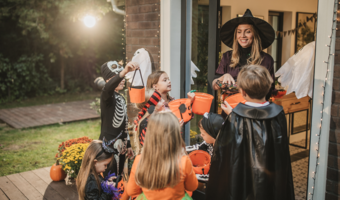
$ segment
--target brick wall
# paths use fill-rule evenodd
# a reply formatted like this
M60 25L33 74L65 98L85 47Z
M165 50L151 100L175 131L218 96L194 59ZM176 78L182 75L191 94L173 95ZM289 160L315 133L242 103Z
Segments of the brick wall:
M155 70L156 69L160 69L160 0L126 0L126 6L125 4L126 12L126 53L127 61L131 60L135 51L140 48L145 48L151 53Z
M340 200L340 110L339 112L340 106L340 23L338 23L338 30L336 35L335 54L335 59L334 72L332 101L331 110L331 117L329 138L328 167L327 172L326 193L325 200ZM338 19L340 15L338 12Z
M160 0L125 0L126 18L126 60L130 62L132 58L135 51L140 48L144 48L149 51L152 57L153 66L153 70L160 70ZM137 114L139 110L134 107L134 104L128 103L127 107L128 111L129 122L132 123Z

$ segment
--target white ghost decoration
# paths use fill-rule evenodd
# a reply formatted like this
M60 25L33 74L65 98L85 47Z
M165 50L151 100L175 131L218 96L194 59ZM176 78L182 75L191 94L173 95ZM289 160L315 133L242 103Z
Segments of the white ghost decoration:
M148 77L152 72L152 65L150 56L148 51L143 48L139 48L134 54L132 61L138 63L141 71L144 83L144 86L146 86L147 81ZM141 86L143 85L142 80L140 76L140 74L137 70L133 83L131 84L134 86ZM135 71L133 71L128 73L127 73L125 77L127 78L130 83L131 83Z
M304 46L304 47L299 51L294 55L288 59L288 60L275 74L276 77L280 77L278 80L283 87L288 87L286 95L287 94L294 92L298 100L299 99L308 95L312 98L313 88L314 61L315 51L315 41L314 41Z
M192 86L194 83L193 78L196 78L197 76L197 75L195 71L199 71L198 72L200 71L198 67L191 61L191 82Z

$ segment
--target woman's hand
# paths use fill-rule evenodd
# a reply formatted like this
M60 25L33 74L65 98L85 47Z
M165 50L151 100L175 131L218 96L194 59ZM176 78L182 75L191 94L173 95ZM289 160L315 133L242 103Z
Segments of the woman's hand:
M230 74L227 73L223 75L223 79L222 83L225 84L233 84L234 85L235 84L235 80L233 78Z
M221 107L224 112L228 115L232 112L232 108L228 103L227 101L224 101L224 103L221 103Z
M223 88L226 86L223 84L233 84L233 85L235 84L235 80L233 78L230 74L227 73L225 74L219 78L215 79L212 84L213 84L213 89L216 90L221 89L219 88ZM221 86L217 84L217 80L218 81L222 82L222 85Z
M120 73L120 77L122 78L123 77L128 73L132 71L138 70L139 68L139 64L136 62L129 62L125 67Z

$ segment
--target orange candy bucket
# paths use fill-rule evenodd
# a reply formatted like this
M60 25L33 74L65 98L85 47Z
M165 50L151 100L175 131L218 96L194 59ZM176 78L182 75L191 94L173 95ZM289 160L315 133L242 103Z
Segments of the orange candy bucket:
M192 112L199 115L202 115L206 112L210 112L211 105L214 98L212 95L204 93L196 92L195 93L195 98L192 107Z
M237 93L237 94L232 95L226 98L225 101L227 101L229 105L233 108L234 108L240 103L244 103L247 101L243 98L241 93Z
M205 151L201 150L196 150L190 153L189 154L189 158L191 159L193 166L194 172L197 174L208 174L208 173L210 169L211 156Z
M134 78L136 74L137 70L135 72L133 76L129 90L129 95L131 104L132 103L143 103L145 100L145 89L143 80L142 75L140 69L139 70L140 74L143 85L144 86L132 86Z
M170 109L175 115L179 120L184 120L184 122L188 122L192 118L191 101L191 100L186 98L182 98L182 99L175 100L170 102L169 105Z

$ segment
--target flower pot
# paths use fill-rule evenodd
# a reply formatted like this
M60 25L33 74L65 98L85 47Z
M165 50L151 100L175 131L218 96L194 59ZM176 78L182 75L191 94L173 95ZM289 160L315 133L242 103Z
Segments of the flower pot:
M195 150L189 154L189 158L191 159L193 165L193 169L196 174L208 174L210 167L211 158L209 154L205 151L201 150Z
M203 115L206 112L210 112L211 105L214 98L213 96L209 94L196 92L195 95L194 101L192 107L192 112L199 115Z
M71 186L76 184L76 179L72 177L71 178L68 174L65 180L65 183L66 185L70 185Z
M170 110L172 111L179 120L182 120L182 118L184 122L188 122L192 118L191 101L192 100L185 98L181 98L183 99L174 100L169 103Z
M143 103L145 100L145 89L143 80L142 75L140 69L138 70L140 73L140 74L143 85L144 86L132 86L134 78L136 74L137 70L135 72L133 76L129 90L130 102L133 103Z
M66 178L66 174L64 170L62 169L62 165L57 165L55 164L51 167L50 172L50 176L53 181L61 181L65 179Z

